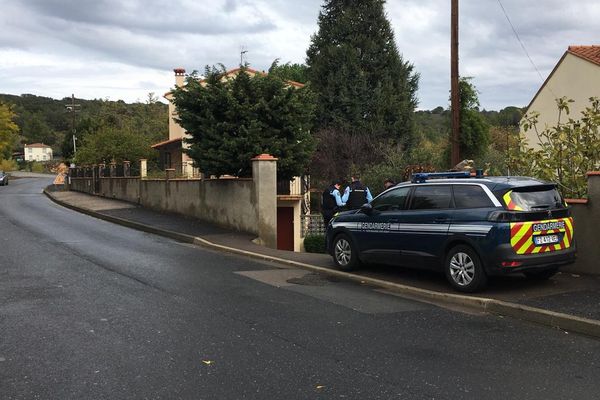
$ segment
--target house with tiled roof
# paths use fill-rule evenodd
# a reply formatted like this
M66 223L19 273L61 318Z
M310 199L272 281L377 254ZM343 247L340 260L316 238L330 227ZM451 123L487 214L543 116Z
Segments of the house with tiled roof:
M302 225L301 214L310 212L310 194L308 190L308 177L296 177L291 181L277 182L277 210L276 214L277 244L277 249L300 251L302 244ZM183 140L189 136L185 130L176 122L177 116L177 111L173 101L173 96L171 90L163 96L169 101L169 139L151 146L159 152L160 166L165 169L175 169L175 174L187 177L202 177L199 170L193 167L193 162L184 151L189 145ZM185 71L182 67L174 69L176 87L183 87L185 83ZM236 68L223 73L222 80L231 79L238 75L242 69ZM288 80L284 83L290 87L299 88L305 87L302 83ZM267 73L249 68L245 68L245 72L251 76L258 74L265 75Z
M24 144L24 159L27 161L49 161L53 159L53 153L51 147L42 143L35 143L31 144Z
M589 104L589 97L600 97L600 45L590 45L586 46L569 46L527 107L526 113L539 112L538 131L557 124L558 118L558 111L555 99L565 96L569 99L573 99L574 103L570 103L570 117L576 119L580 117L582 112ZM533 129L523 133L527 136L529 145L533 148L539 148L539 140Z
M181 126L176 121L177 115L176 108L173 102L172 92L170 91L163 96L168 100L169 126L169 139L153 145L151 147L159 151L160 166L164 169L175 169L176 174L188 177L199 175L199 171L193 168L193 162L184 151L188 146L183 139L189 136ZM185 69L181 68L174 68L176 87L182 87L185 83ZM241 70L240 67L226 71L223 75L223 79L229 79L238 75ZM247 67L245 72L253 77L255 74L266 75L266 73ZM291 81L285 81L290 86L300 88L304 86L302 83Z

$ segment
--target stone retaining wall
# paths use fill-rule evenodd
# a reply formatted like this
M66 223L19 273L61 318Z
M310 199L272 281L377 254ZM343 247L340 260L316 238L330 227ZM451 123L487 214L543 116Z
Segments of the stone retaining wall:
M276 181L276 159L268 155L260 155L252 160L253 178L247 179L185 179L155 180L126 177L71 177L69 188L73 190L126 201L139 204L145 207L159 211L176 213L189 216L231 229L252 233L258 235L258 242L272 248L277 248L277 204Z
M589 274L600 275L600 172L597 171L588 173L588 198L584 200L577 199L573 200L570 199L566 201L570 205L574 223L575 240L577 244L578 250L576 263L563 269L566 271Z

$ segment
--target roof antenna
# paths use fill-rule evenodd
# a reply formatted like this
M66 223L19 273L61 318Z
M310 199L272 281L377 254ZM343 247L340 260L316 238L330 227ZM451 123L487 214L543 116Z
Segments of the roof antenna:
M244 60L245 56L244 55L249 51L244 47L246 46L242 45L240 51L240 66L244 65Z

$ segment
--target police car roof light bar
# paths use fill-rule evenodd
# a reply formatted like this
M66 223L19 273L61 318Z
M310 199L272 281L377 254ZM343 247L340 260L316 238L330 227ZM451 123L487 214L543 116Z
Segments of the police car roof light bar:
M419 173L413 174L412 179L412 183L423 183L429 179L450 178L469 178L471 175L469 171L465 171L463 172L449 172L427 173Z

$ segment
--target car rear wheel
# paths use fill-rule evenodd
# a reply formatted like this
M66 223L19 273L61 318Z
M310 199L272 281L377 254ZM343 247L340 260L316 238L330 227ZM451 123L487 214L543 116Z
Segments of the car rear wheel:
M540 271L530 271L524 272L525 276L529 279L542 281L543 280L547 280L553 276L558 272L558 268L550 268L552 269L548 269Z
M357 251L350 238L345 234L340 234L335 237L333 244L333 258L336 265L339 269L346 271L350 271L358 268L360 264L358 257Z
M482 289L487 284L487 276L483 268L479 257L475 251L470 247L465 245L460 245L451 249L447 255L444 268L446 276L451 285L456 289L463 292L474 292Z

